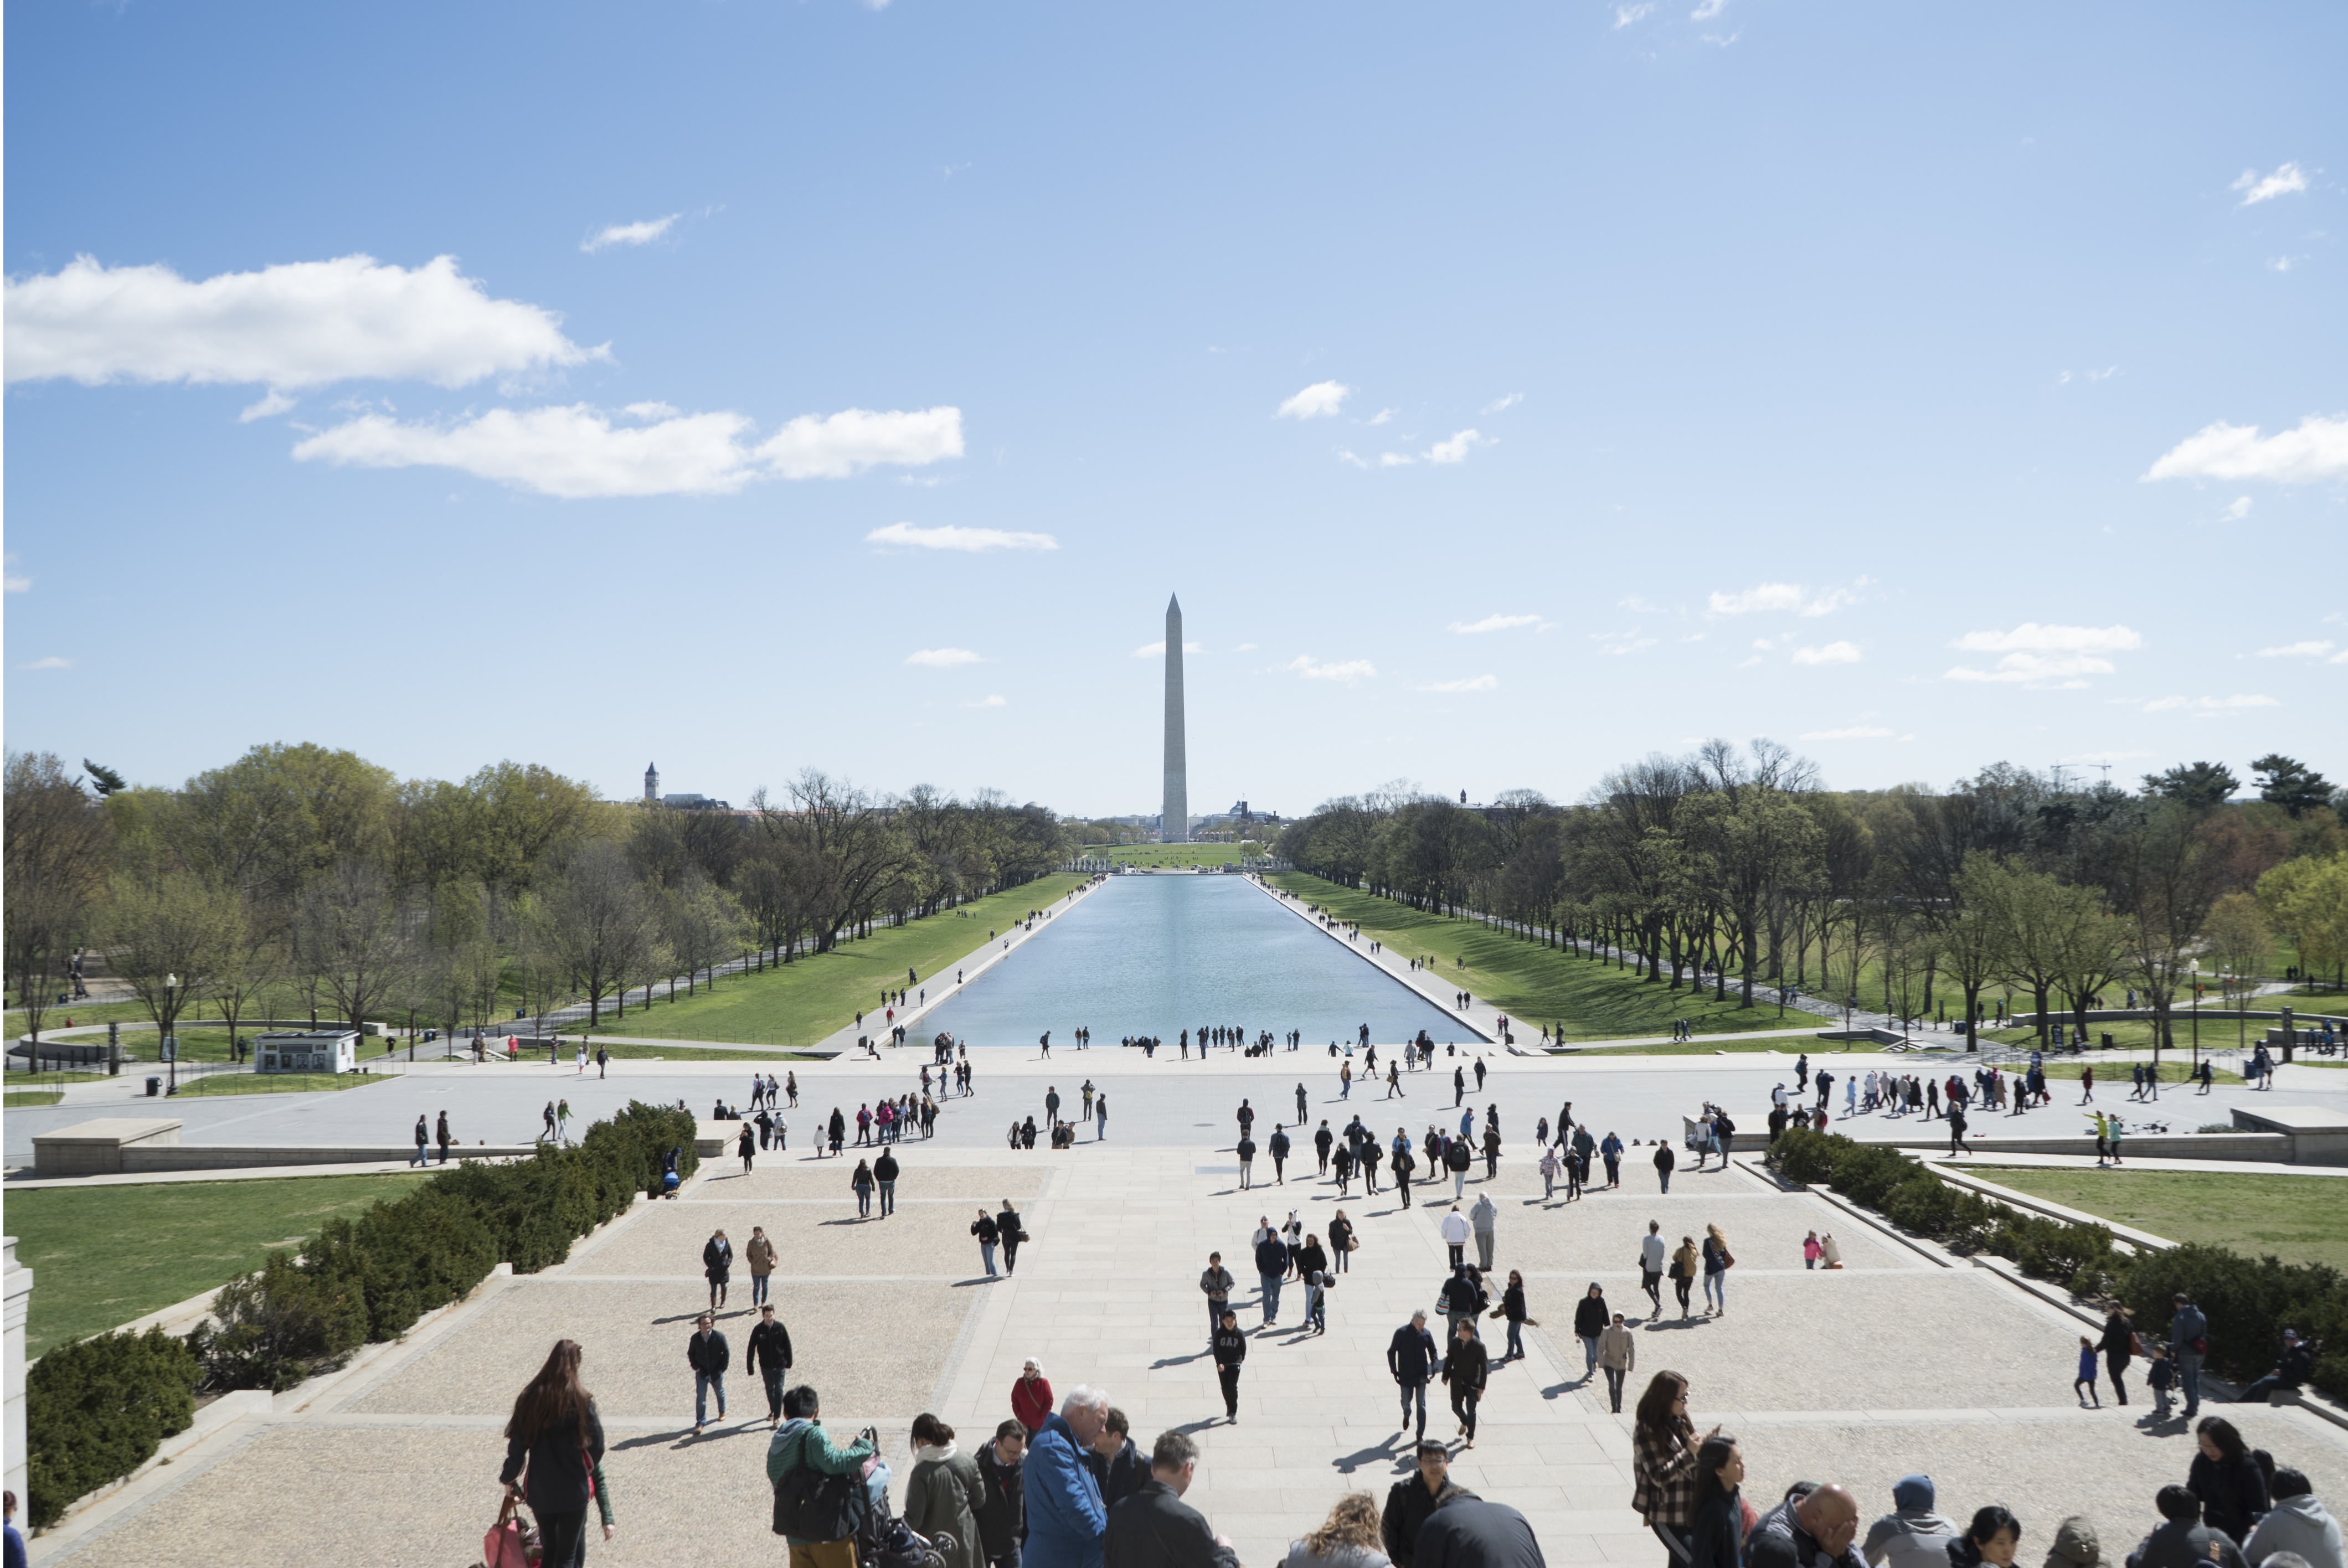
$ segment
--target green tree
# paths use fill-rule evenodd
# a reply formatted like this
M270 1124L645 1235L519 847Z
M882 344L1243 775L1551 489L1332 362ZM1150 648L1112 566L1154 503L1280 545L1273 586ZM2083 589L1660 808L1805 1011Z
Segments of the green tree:
M1968 899L1979 906L1993 925L1997 944L1999 975L2032 993L2038 1043L2047 1044L2051 995L2064 974L2066 943L2075 927L2101 916L2101 903L2093 890L2066 885L2047 873L2034 871L2004 858L1968 860L1964 875Z
M2297 949L2302 973L2319 974L2330 968L2336 982L2348 977L2348 851L2326 857L2307 856L2288 861L2269 870L2257 883L2257 898L2276 928L2291 938Z
M108 876L111 840L109 819L67 774L59 760L52 753L9 753L5 760L4 866L0 871L0 932L4 932L6 977L15 981L31 1040L38 1040L41 1024Z
M2291 817L2298 818L2310 809L2329 804L2333 788L2322 775L2294 759L2274 752L2253 761L2251 767L2262 800L2283 807Z
M2240 787L2239 780L2224 764L2202 762L2173 766L2161 774L2144 775L2145 793L2150 796L2173 801L2198 811L2207 811L2228 801Z
M381 873L368 863L348 860L313 882L301 897L294 920L293 947L297 973L313 996L330 999L337 1015L355 1029L381 1013L387 1002L406 990L417 955L409 921Z
M214 970L233 939L233 927L240 912L235 893L211 886L191 871L123 873L113 878L106 927L115 972L129 985L157 1026L159 1040L173 1037L178 1019L194 999L211 990Z

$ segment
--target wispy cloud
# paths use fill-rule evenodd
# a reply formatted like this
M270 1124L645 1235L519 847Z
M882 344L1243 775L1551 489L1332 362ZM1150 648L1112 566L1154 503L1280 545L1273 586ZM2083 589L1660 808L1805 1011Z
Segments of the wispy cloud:
M2149 480L2186 477L2265 480L2281 483L2309 482L2348 475L2348 417L2331 419L2311 414L2296 427L2261 439L2257 426L2239 426L2221 421L2208 425L2157 459L2143 478Z
M1856 589L1835 587L1813 591L1802 585L1776 582L1766 582L1735 592L1715 591L1708 596L1708 613L1718 616L1788 611L1810 618L1827 615L1857 600ZM1855 587L1863 589L1869 579L1861 577Z
M2142 711L2147 714L2188 710L2195 718L2219 718L2248 710L2279 707L2279 700L2268 696L2238 694L2221 698L2211 696L2198 697L2172 696L2152 700L2143 704Z
M1444 682L1427 682L1416 685L1413 690L1428 692L1458 693L1496 690L1499 683L1496 675L1488 673L1470 678Z
M1966 682L2011 683L2037 688L2071 689L2087 685L2086 676L2113 674L2116 668L2106 655L2141 648L2142 635L2122 624L2101 628L2026 622L2008 630L1969 631L1951 645L1964 651L2003 653L1994 669L1959 665L1944 672L1944 679Z
M682 213L673 213L657 219L607 226L582 242L580 248L582 252L592 253L615 246L641 246L663 238L680 219Z
M970 650L949 647L919 650L907 656L903 661L905 665L948 669L983 661L981 655Z
M2244 520L2253 508L2251 497L2240 497L2229 505L2223 516L2223 520L2230 522Z
M1161 657L1166 651L1166 642L1162 639L1158 641L1144 645L1135 650L1132 656L1138 658ZM1201 643L1186 641L1181 647L1185 654L1200 652L1204 651Z
M5 570L0 572L0 589L5 589L5 593L21 593L29 591L34 579L16 570L17 557L10 552L5 559Z
M1814 666L1860 662L1863 655L1857 645L1847 641L1838 641L1824 645L1797 648L1791 656L1791 661L1797 665Z
M659 404L635 404L615 413L583 405L521 410L498 409L452 424L406 423L373 413L312 436L292 448L295 459L367 467L439 466L562 498L735 493L753 480L850 477L875 465L920 466L963 455L960 410L951 407L881 413L858 409L792 419L764 442L753 442L753 421L732 411L686 415Z
M1257 651L1258 645L1252 642L1246 642L1237 645L1234 651L1238 652L1244 652Z
M1318 661L1309 655L1300 655L1283 668L1307 679L1330 681L1350 684L1376 674L1374 665L1368 660L1355 660L1326 663Z
M1343 403L1354 389L1333 379L1309 385L1282 402L1275 412L1275 417L1307 419L1333 416L1339 412Z
M273 388L261 399L241 410L238 416L240 423L249 423L289 412L297 405L297 400Z
M971 528L951 525L925 528L901 522L871 530L866 537L867 542L936 550L972 553L1005 549L1019 550L1053 550L1058 548L1055 536L1044 533L1010 531L988 528Z
M1542 619L1537 614L1515 614L1495 613L1471 622L1455 621L1447 629L1455 633L1472 635L1537 625Z
M1392 408L1383 408L1363 423L1374 427L1390 424L1399 411Z
M1897 732L1890 728L1877 725L1860 724L1838 729L1818 730L1802 733L1797 738L1806 741L1877 739L1892 737Z
M1480 414L1488 416L1500 413L1523 401L1524 395L1520 393L1510 393L1496 399L1482 407Z
M1614 27L1618 30L1634 24L1652 13L1655 7L1654 0L1635 0L1635 3L1618 5L1615 9Z
M58 656L47 656L19 667L26 671L63 670L72 667L72 660Z
M1639 594L1632 593L1618 600L1618 607L1641 614L1663 613L1663 608L1651 602Z
M962 704L964 708L983 709L1002 708L1007 706L1007 700L1001 694L990 694L983 698Z
M2257 656L2264 658L2321 659L2332 653L2335 645L2331 640L2303 641L2291 644L2266 648L2259 651Z
M1655 645L1659 640L1650 636L1643 636L1632 632L1605 632L1591 634L1591 640L1599 644L1599 652L1608 656L1627 656Z
M2309 180L2297 162L2281 163L2272 173L2261 177L2254 169L2246 169L2231 186L2231 190L2244 193L2240 206L2247 207L2290 194L2304 192L2309 187Z
M1447 439L1437 443L1425 453L1426 461L1435 465L1456 465L1463 463L1474 447L1497 444L1470 427L1458 432Z
M1728 0L1700 0L1700 4L1690 14L1689 20L1696 22L1710 20L1721 15L1726 7Z
M455 257L444 255L411 271L355 254L328 261L288 263L195 282L161 264L108 267L83 255L55 273L8 281L5 286L5 378L11 382L64 378L92 385L118 382L253 384L294 390L353 379L410 380L455 388L502 374L575 364L609 356L606 348L582 348L561 333L560 314L532 304L490 298L483 282L461 275Z

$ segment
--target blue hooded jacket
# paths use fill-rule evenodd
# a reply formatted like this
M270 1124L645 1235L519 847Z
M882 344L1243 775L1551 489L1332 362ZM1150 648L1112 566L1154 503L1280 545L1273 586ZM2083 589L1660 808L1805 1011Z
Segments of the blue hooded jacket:
M1025 1568L1103 1568L1107 1515L1097 1481L1085 1459L1085 1449L1062 1416L1054 1412L1036 1433L1023 1468L1023 1491L1029 1534L1024 1553Z

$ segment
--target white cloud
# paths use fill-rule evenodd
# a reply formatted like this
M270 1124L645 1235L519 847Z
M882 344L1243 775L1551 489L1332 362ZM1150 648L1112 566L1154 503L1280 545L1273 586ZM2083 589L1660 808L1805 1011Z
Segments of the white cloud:
M1591 633L1591 640L1600 643L1600 652L1611 656L1623 656L1634 653L1654 645L1658 640L1653 637L1641 637L1633 633Z
M1654 8L1654 0L1637 0L1632 4L1624 4L1616 5L1614 27L1618 30L1634 24L1653 12Z
M2262 695L2234 695L2224 698L2172 696L2153 700L2143 704L2142 712L2151 713L2185 710L2192 712L2198 718L2209 718L2244 710L2281 706L2277 699Z
M917 650L903 661L906 665L946 669L983 661L981 655L968 649L948 648Z
M1801 733L1797 738L1804 741L1874 739L1892 737L1896 732L1889 727L1861 724L1838 729L1812 731Z
M2141 635L2122 624L2101 628L2024 622L2009 631L1974 631L1959 638L1952 646L1969 651L2087 652L2096 653L2133 651L2142 646Z
M2306 482L2348 475L2348 417L2330 419L2310 415L2295 428L2261 439L2257 426L2238 426L2220 421L2206 426L2159 458L2143 477L2147 480L2184 477L2265 480L2281 483Z
M673 213L658 219L608 226L581 243L582 252L592 253L613 246L640 246L663 238L681 217L682 213Z
M1696 9L1691 12L1689 20L1699 22L1717 17L1725 8L1728 0L1701 0Z
M983 698L962 705L966 708L987 709L1007 707L1007 700L1000 694L990 694Z
M272 388L263 398L241 410L239 415L239 423L247 423L289 412L297 405L297 400Z
M1375 676L1376 672L1373 664L1368 660L1356 660L1330 663L1319 663L1309 655L1301 655L1282 668L1296 672L1306 679L1327 680L1350 684L1363 678Z
M1482 437L1477 430L1469 428L1458 432L1446 440L1435 444L1425 455L1426 462L1437 465L1457 465L1464 462L1470 452L1478 446L1497 444L1488 438Z
M1409 456L1393 453L1381 454L1378 466L1382 467L1394 467L1412 465L1416 460Z
M2280 273L2288 273L2296 267L2311 260L2312 256L2308 254L2281 256L2270 259L2267 264L2270 269Z
M2079 654L2048 655L2017 652L2005 655L1992 671L1972 667L1957 666L1944 672L1944 678L1957 681L2017 683L2034 688L2074 689L2087 685L2085 675L2115 673L2116 667L2106 659Z
M563 498L734 493L754 479L846 477L877 463L917 465L962 455L960 412L951 406L911 413L850 410L830 416L805 415L792 421L763 444L750 445L752 420L731 411L685 415L661 405L635 404L621 413L643 423L615 424L613 415L583 404L524 410L499 409L451 425L408 424L372 413L307 437L292 449L295 459L375 467L440 466Z
M1282 403L1274 416L1304 419L1331 416L1338 413L1344 399L1354 389L1333 379L1309 385Z
M1137 648L1132 656L1138 658L1160 657L1165 653L1166 644L1162 639L1158 641ZM1185 641L1182 650L1185 654L1200 652L1204 651L1202 643Z
M1257 651L1258 645L1251 642L1237 645L1235 651L1240 652Z
M1373 427L1385 425L1395 418L1399 410L1385 407L1364 423Z
M866 537L867 542L955 552L976 553L997 549L1053 550L1058 548L1054 535L952 525L925 528L901 522L871 530Z
M1852 590L1835 587L1813 593L1801 584L1763 583L1735 593L1715 591L1708 596L1708 612L1714 615L1735 615L1758 612L1792 611L1807 617L1825 616L1856 600L1857 594ZM1861 577L1856 586L1863 588L1869 579Z
M27 671L62 670L73 667L71 660L57 656L47 656L19 667Z
M2252 499L2248 497L2242 497L2238 498L2230 505L2224 514L2224 521L2239 521L2247 518L2252 508Z
M1662 607L1649 601L1640 595L1632 593L1618 600L1618 606L1635 613L1647 614L1662 613Z
M1502 412L1521 402L1524 395L1520 393L1511 393L1496 399L1482 407L1480 413L1485 415L1490 415Z
M2318 641L2304 641L2291 644L2261 649L2257 652L2260 658L2321 658L2331 653L2335 646L2331 640Z
M350 379L417 380L453 388L500 374L608 358L605 348L583 349L561 334L560 314L533 304L489 298L481 282L465 277L447 254L411 271L358 253L329 261L283 264L192 282L161 264L110 268L83 255L56 273L7 282L5 288L6 380L65 378L93 385L114 382L266 384L273 389L299 389Z
M32 578L15 569L17 558L11 552L5 557L5 571L0 571L0 589L5 589L5 593L21 593L29 591L33 582Z
M1415 691L1446 693L1459 693L1496 690L1499 683L1496 675L1486 674L1476 677L1445 682L1422 683L1413 687Z
M1860 662L1863 655L1858 646L1847 641L1838 641L1823 645L1797 649L1792 655L1792 662L1798 665L1812 666Z
M2296 162L2283 162L2271 174L2261 177L2253 169L2246 169L2230 188L2234 190L2245 192L2241 206L2257 204L2288 194L2304 192L2310 186L2304 172Z
M1463 634L1478 634L1540 624L1541 618L1536 614L1512 614L1495 613L1472 622L1454 622L1447 629L1453 632Z
M1365 461L1349 449L1338 448L1336 454L1338 460L1365 470L1369 466Z

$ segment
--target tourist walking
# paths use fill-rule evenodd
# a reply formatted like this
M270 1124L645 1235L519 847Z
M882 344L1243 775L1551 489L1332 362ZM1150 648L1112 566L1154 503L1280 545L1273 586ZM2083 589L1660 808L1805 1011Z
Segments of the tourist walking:
M884 1148L873 1163L872 1173L878 1191L881 1216L886 1217L895 1213L895 1189L901 1168L892 1153Z
M1343 1494L1320 1527L1292 1544L1280 1568L1386 1568L1390 1561L1381 1550L1380 1515L1375 1500L1365 1492L1354 1491Z
M1599 1367L1606 1377L1611 1412L1619 1415L1622 1411L1622 1400L1625 1378L1634 1369L1636 1337L1627 1327L1623 1314L1612 1313L1611 1325L1599 1336L1598 1351Z
M850 1178L851 1184L856 1199L860 1218L869 1219L871 1215L871 1206L875 1179L870 1160L860 1159Z
M2123 1377L2134 1355L2141 1351L2141 1343L2129 1322L2127 1308L2115 1305L2107 1315L2097 1347L2104 1352L2106 1366L2119 1405L2126 1406L2129 1402Z
M1096 1142L1105 1141L1107 1118L1107 1114L1106 1094L1102 1093L1096 1097L1095 1107Z
M785 1382L792 1364L792 1349L787 1329L775 1314L772 1303L762 1305L760 1320L748 1335L746 1370L761 1376L769 1406L769 1428L774 1429L779 1422Z
M1239 1163L1240 1191L1249 1190L1251 1184L1251 1163L1257 1148L1252 1140L1243 1132L1236 1143L1235 1150Z
M1477 1408L1487 1383L1489 1360L1488 1348L1477 1335L1473 1315L1461 1315L1453 1319L1454 1333L1443 1368L1443 1378L1450 1389L1452 1408L1460 1423L1460 1433L1468 1449L1475 1447Z
M545 1568L574 1568L583 1563L587 1506L592 1496L600 1501L604 1540L613 1539L616 1528L606 1487L598 1484L606 1441L594 1399L580 1382L581 1346L572 1339L558 1340L541 1369L517 1396L505 1429L507 1450L499 1479L506 1492L499 1523L520 1502L526 1502L537 1522Z
M1006 1198L995 1217L999 1241L1002 1246L1005 1276L1015 1274L1015 1262L1018 1247L1030 1238L1012 1201Z
M1349 1256L1358 1245L1354 1226L1342 1209L1335 1213L1328 1227L1328 1244L1335 1272L1350 1272Z
M744 1255L750 1267L752 1279L751 1302L754 1307L766 1303L768 1298L771 1275L778 1260L778 1255L769 1238L766 1238L762 1227L754 1225L751 1239L745 1246Z
M445 1164L448 1160L448 1152L452 1140L447 1111L438 1112L436 1132L439 1163Z
M723 1229L717 1229L705 1245L703 1255L705 1277L709 1286L709 1307L713 1313L726 1305L733 1253L733 1248Z
M785 1535L790 1568L847 1568L854 1562L853 1521L862 1509L850 1509L844 1516L822 1522L825 1528L850 1526L847 1533L829 1539L790 1533L784 1514L785 1484L794 1471L804 1470L824 1477L857 1476L878 1451L877 1434L869 1428L845 1447L836 1446L821 1424L819 1396L811 1385L801 1384L786 1390L783 1405L784 1422L770 1440L766 1464L767 1477L777 1500L774 1523Z
M1681 1245L1673 1255L1671 1271L1683 1321L1691 1317L1690 1299L1693 1285L1703 1266L1693 1237L1684 1235Z
M1530 1322L1528 1314L1524 1282L1520 1271L1510 1270L1498 1313L1507 1323L1505 1348L1503 1360L1520 1359L1525 1356L1520 1333L1526 1323Z
M1704 1292L1708 1316L1725 1316L1726 1271L1735 1263L1718 1225L1707 1225L1702 1256Z
M1276 1184L1284 1184L1284 1164L1292 1145L1282 1124L1276 1123L1274 1132L1268 1141L1267 1147L1274 1166Z
M1633 1443L1634 1491L1631 1504L1669 1552L1672 1563L1684 1565L1690 1561L1690 1538L1694 1523L1697 1451L1694 1426L1687 1414L1688 1383L1680 1373L1658 1370L1640 1399L1634 1415Z
M1599 1282L1591 1281L1584 1297L1575 1305L1574 1332L1585 1349L1585 1384L1593 1378L1599 1363L1599 1342L1612 1318Z
M1032 1436L1042 1429L1053 1412L1054 1390L1039 1362L1031 1357L1024 1362L1022 1372L1014 1380L1010 1401L1013 1413Z
M1254 1260L1260 1281L1260 1301L1262 1311L1262 1327L1269 1328L1277 1322L1281 1286L1289 1267L1290 1251L1279 1234L1267 1228L1254 1248Z
M1400 1389L1402 1430L1413 1430L1413 1409L1416 1402L1416 1437L1424 1439L1426 1415L1426 1388L1434 1374L1438 1349L1427 1327L1428 1314L1423 1309L1414 1312L1409 1323L1395 1331L1387 1349L1388 1369Z
M986 1497L975 1460L956 1447L954 1429L926 1411L914 1419L910 1437L915 1461L907 1480L902 1514L906 1525L939 1547L945 1568L985 1568L976 1516ZM942 1534L951 1538L951 1546L942 1545L935 1539Z
M1238 1389L1241 1368L1248 1349L1245 1333L1239 1327L1236 1313L1227 1307L1222 1314L1210 1343L1211 1353L1226 1408L1226 1419L1235 1425L1238 1414Z
M977 1211L977 1217L970 1227L970 1234L977 1240L986 1277L992 1280L1000 1277L995 1267L995 1253L999 1233L994 1216L982 1206Z
M1658 1173L1661 1193L1667 1194L1672 1173L1676 1162L1676 1156L1668 1142L1659 1140L1652 1161Z
M746 1122L742 1126L736 1143L736 1153L741 1162L744 1175L751 1174L753 1171L756 1144L756 1134L752 1126Z
M1666 1266L1668 1245L1661 1235L1659 1223L1651 1220L1646 1236L1641 1240L1641 1258L1643 1291L1650 1298L1653 1307L1650 1322L1661 1317L1663 1308L1660 1287Z
M1210 1253L1207 1267L1200 1276L1200 1286L1207 1299L1210 1341L1219 1330L1228 1307L1230 1293L1235 1286L1235 1278L1223 1265L1220 1252Z
M1381 1516L1381 1537L1385 1553L1395 1568L1415 1568L1416 1546L1428 1522L1447 1506L1474 1496L1448 1480L1448 1450L1441 1441L1421 1438L1416 1447L1416 1473L1392 1483Z
M421 1166L428 1163L427 1152L429 1141L427 1115L419 1113L414 1130L415 1153L410 1166Z
M1105 1430L1108 1397L1102 1389L1080 1384L1070 1390L1057 1413L1048 1416L1035 1431L1024 1469L1024 1495L1028 1533L1025 1546L1025 1568L1103 1568L1103 1545L1107 1526L1107 1510L1086 1455Z
M1478 1254L1478 1267L1489 1272L1495 1266L1497 1209L1488 1192L1481 1193L1477 1203L1470 1210L1469 1219Z
M1465 1251L1472 1234L1468 1220L1459 1213L1458 1205L1456 1201L1438 1225L1439 1235L1447 1247L1449 1266L1456 1272L1465 1262Z
M694 1373L695 1387L695 1437L701 1434L707 1423L708 1395L715 1391L717 1408L717 1419L724 1421L726 1410L724 1376L730 1365L730 1348L724 1335L716 1328L714 1314L705 1312L697 1320L695 1331L688 1341L688 1362Z

